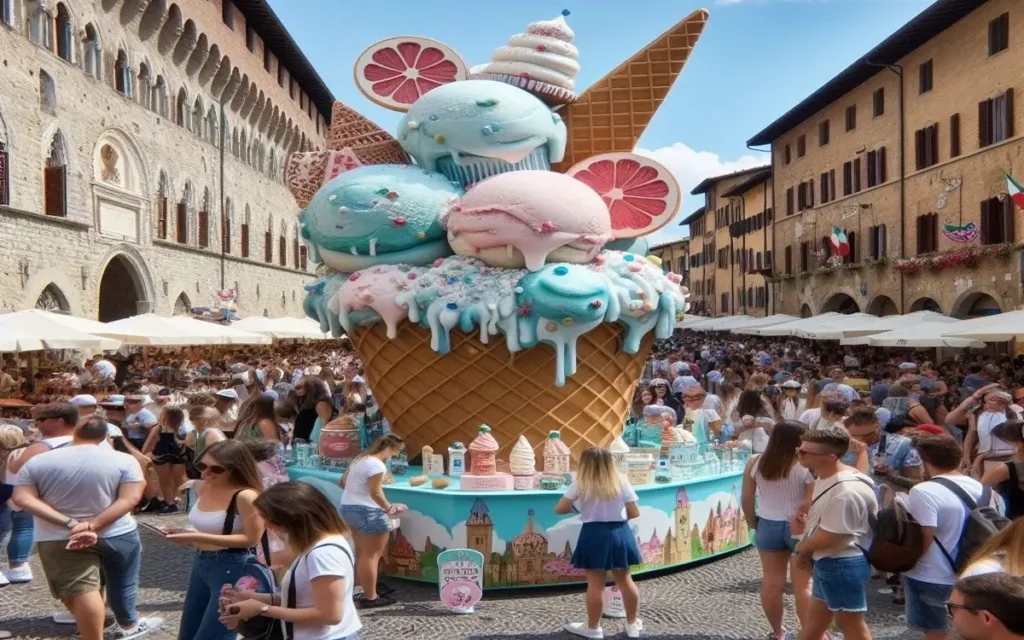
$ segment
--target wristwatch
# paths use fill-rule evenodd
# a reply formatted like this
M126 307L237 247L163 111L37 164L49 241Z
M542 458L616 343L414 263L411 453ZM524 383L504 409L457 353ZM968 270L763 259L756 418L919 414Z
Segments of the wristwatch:
M260 609L260 613L262 614L266 614L271 606L264 604Z
M67 521L64 523L64 527L69 530L72 529L80 523L72 517L69 517Z

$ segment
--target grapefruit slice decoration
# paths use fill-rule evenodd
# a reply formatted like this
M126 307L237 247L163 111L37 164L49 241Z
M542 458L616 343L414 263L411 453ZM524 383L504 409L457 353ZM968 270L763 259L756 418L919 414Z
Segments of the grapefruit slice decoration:
M681 190L676 179L664 165L650 158L631 153L619 152L602 154L577 163L568 170L566 174L586 184L600 194L609 210L613 235L619 239L640 237L654 232L671 222L678 211L682 200Z
M420 96L441 85L469 78L468 66L458 53L446 45L430 38L418 36L396 36L379 41L364 50L357 59L354 69L355 84L366 97L380 106L394 111L405 112Z

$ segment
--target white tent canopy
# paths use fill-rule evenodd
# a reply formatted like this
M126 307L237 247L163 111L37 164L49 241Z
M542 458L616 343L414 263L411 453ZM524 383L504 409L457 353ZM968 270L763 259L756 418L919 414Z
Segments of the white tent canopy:
M960 338L944 337L952 328L962 323L927 322L915 324L904 328L868 336L856 340L866 340L869 345L877 347L905 347L909 348L926 347L983 348L985 343L974 340Z
M235 322L230 326L235 328L250 332L263 334L278 339L325 339L329 337L321 331L319 323L307 318L296 318L292 317L270 318L258 316L251 316Z
M945 335L951 338L972 339L987 342L1004 342L1024 336L1024 311L1014 311L991 316L981 317L963 321L947 327L948 331Z
M121 345L119 341L84 332L58 321L50 316L58 315L35 310L28 310L0 315L0 351L33 351L49 349L90 349L96 351L115 350Z
M129 344L153 346L184 346L230 344L243 344L194 326L189 326L188 323L182 322L183 318L175 319L154 314L142 314L105 324L101 335L115 338Z
M697 331L726 331L751 319L751 316L741 315L734 315L732 316L726 316L715 318L710 322L703 323L692 328Z
M748 317L745 321L731 325L729 329L735 332L741 329L772 326L794 321L801 319L799 318L785 314L776 314L764 317Z
M749 335L770 336L792 336L796 331L818 327L835 318L841 317L844 315L834 312L828 312L820 315L767 326L753 327L739 329L734 332Z
M211 336L223 340L217 344L235 344L239 345L250 344L272 344L272 339L265 335L247 331L231 326L207 322L183 315L166 318L188 330L207 336Z
M819 340L838 340L870 335L904 328L912 324L933 322L942 323L956 323L956 319L942 314L930 311L919 311L901 316L897 315L882 317L860 314L853 314L827 323L818 328L799 331L793 335L805 338ZM858 344L867 344L866 340Z
M691 315L687 315L683 321L679 322L674 325L674 329L688 329L698 324L704 323L714 319L702 316Z

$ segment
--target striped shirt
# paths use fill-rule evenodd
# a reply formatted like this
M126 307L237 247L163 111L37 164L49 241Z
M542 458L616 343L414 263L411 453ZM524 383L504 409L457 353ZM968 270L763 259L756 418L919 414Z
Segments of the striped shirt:
M760 473L760 456L751 467L750 474L756 485L758 499L757 516L763 519L777 521L786 521L796 511L798 506L805 500L808 486L814 483L814 479L810 472L800 464L795 462L791 468L787 477L780 480L766 480Z

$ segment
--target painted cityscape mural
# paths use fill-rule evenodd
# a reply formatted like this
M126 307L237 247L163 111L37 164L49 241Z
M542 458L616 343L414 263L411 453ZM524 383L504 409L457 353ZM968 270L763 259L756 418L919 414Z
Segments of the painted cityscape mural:
M476 497L463 520L449 530L429 516L412 510L403 515L401 527L393 531L383 561L385 574L419 580L437 581L437 555L448 548L467 548L479 551L485 558L484 586L488 588L539 585L583 581L585 573L572 567L570 562L581 525L578 516L563 519L546 528L539 524L538 515L532 507L520 513L495 512L491 506L506 502L498 496L492 499ZM751 541L740 511L736 485L732 485L732 491L711 493L706 499L691 501L686 488L670 489L658 493L675 492L670 511L644 505L648 492L641 496L640 517L630 523L644 562L632 568L635 573L687 563L744 546ZM521 531L508 541L501 540L495 525L512 520L521 523Z

